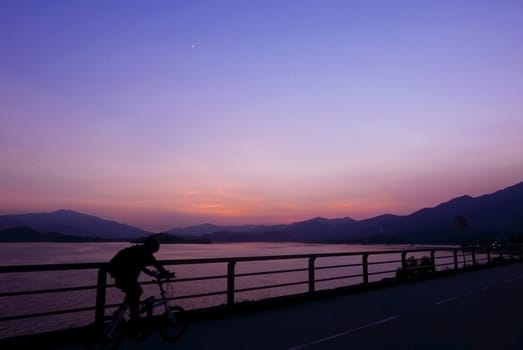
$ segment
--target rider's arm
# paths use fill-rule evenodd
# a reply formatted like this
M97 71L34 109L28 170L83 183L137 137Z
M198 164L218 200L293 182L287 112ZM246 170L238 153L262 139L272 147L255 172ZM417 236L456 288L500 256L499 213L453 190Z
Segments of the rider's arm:
M159 272L149 270L147 267L145 267L141 270L145 273L151 276L156 277L158 276L158 272L162 275L167 276L171 273L163 267L153 256L151 261L151 265Z
M156 272L151 270L146 267L144 267L143 266L142 271L145 273L150 276L155 277L156 277L157 273Z

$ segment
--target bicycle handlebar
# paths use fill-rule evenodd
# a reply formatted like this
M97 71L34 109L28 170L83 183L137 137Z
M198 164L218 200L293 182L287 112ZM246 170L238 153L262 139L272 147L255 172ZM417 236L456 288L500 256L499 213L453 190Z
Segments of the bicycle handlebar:
M175 273L173 272L168 272L167 274L163 274L161 273L156 276L155 277L157 281L161 281L168 280L175 278Z

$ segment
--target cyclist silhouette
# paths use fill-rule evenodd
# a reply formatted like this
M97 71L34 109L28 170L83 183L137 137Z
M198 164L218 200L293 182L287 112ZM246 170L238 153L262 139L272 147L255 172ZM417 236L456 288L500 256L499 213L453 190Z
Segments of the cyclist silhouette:
M159 250L160 244L157 238L153 235L146 238L143 244L136 245L122 249L110 260L109 264L108 271L114 279L116 286L125 293L125 302L129 304L131 323L139 330L140 313L139 311L140 305L140 297L143 291L138 282L138 277L142 271L150 276L159 277L165 277L170 276L170 272L163 267L156 259L153 254ZM153 266L158 271L151 271L145 266Z

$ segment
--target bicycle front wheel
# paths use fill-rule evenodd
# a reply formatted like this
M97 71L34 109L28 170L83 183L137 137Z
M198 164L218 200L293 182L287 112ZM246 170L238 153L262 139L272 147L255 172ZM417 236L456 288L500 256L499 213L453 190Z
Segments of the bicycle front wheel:
M182 307L178 306L171 306L169 310L165 312L160 322L159 329L160 334L163 339L169 341L173 341L181 337L185 331L187 327L187 323L186 312Z

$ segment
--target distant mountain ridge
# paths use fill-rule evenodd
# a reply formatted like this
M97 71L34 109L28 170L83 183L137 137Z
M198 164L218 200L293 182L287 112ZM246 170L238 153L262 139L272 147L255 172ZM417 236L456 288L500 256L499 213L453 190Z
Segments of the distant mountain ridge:
M69 210L62 210L64 209L48 213L38 213L11 215L0 216L0 230L10 229L17 227L27 227L40 232L54 232L72 236L97 237L109 239L126 239L142 237L150 234L150 232L124 224Z
M387 214L359 221L350 218L338 219L317 218L287 225L263 226L249 226L248 230L243 226L213 226L214 232L205 232L201 229L200 234L205 234L213 241L287 241L314 242L346 242L391 243L454 243L478 241L489 239L505 239L511 236L523 234L523 182L522 182L499 191L474 198L468 195L457 197L432 208L423 208L409 215L401 216ZM468 225L461 229L454 226L454 218L459 215L467 217ZM172 230L168 232L190 232L191 228Z
M65 235L55 232L40 232L27 227L15 227L0 231L0 242L101 242L105 240L101 238L80 236Z
M198 236L216 232L220 231L243 232L263 232L270 228L275 226L282 227L287 225L231 225L223 226L207 223L203 224L181 228L173 228L166 231L170 234L175 234L187 236Z
M473 242L488 239L505 239L511 236L523 234L523 182L496 192L476 197L460 196L431 208L423 208L409 215L402 216L387 214L359 221L348 217L335 219L328 219L319 217L291 224L271 225L254 225L222 226L206 224L168 230L169 234L184 237L193 236L204 237L215 242L271 241L322 242L408 243L448 243ZM59 210L51 213L38 213L0 216L0 230L19 228L29 228L38 232L108 239L133 239L148 236L151 232L124 224L68 210ZM467 217L468 225L461 229L454 226L454 218L459 215ZM29 238L35 233L25 231Z

